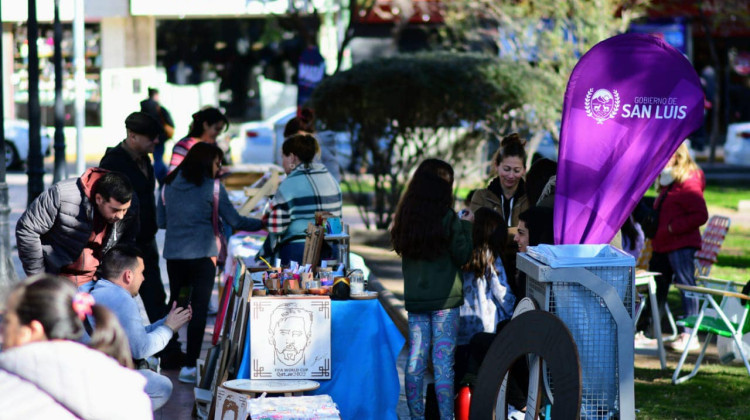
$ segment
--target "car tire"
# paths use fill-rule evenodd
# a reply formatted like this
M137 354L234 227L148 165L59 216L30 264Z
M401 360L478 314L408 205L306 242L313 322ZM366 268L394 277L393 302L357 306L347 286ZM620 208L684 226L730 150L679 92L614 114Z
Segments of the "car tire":
M5 156L6 160L5 163L6 169L10 169L15 168L20 164L19 160L18 153L13 143L6 141L5 144Z

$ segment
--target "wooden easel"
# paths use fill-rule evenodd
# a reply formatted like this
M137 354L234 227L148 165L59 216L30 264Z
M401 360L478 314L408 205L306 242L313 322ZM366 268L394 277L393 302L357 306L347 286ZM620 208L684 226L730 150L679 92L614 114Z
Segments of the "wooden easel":
M244 188L244 194L248 197L245 203L239 208L238 213L244 216L248 216L263 197L271 195L275 193L279 184L279 172L272 170L267 178L265 175L261 180L266 179L260 186L255 186L255 185Z

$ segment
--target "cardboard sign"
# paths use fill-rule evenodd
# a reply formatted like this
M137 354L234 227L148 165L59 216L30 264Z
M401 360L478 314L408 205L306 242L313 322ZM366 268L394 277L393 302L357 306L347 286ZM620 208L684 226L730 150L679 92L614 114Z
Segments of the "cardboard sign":
M251 299L250 324L251 335L250 340L251 372L250 379L311 379L318 380L331 378L331 303L329 297L283 298L268 297Z
M246 395L232 391L220 386L217 390L216 404L215 408L214 417L217 420L244 420L247 418L248 400Z

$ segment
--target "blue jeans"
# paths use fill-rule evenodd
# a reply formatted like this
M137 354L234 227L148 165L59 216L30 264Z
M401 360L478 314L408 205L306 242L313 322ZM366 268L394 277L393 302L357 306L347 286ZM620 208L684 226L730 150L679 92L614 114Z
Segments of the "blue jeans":
M152 410L155 411L162 407L170 398L173 388L173 384L169 378L151 370L147 369L140 369L136 371L146 378L147 382L145 386L144 390L151 400Z
M454 413L454 373L453 369L460 312L458 308L454 308L424 313L408 313L409 335L409 354L405 376L406 397L411 419L423 419L425 410L424 391L423 384L428 358L431 349L432 361L434 370L435 388L441 419L453 419Z
M695 248L682 248L666 253L653 253L648 270L661 273L661 275L656 277L657 292L656 292L659 309L663 308L666 303L670 285L673 281L678 284L695 286L695 272L694 257L696 250ZM697 315L699 311L698 299L686 297L682 291L681 293L683 310L685 316L690 316Z

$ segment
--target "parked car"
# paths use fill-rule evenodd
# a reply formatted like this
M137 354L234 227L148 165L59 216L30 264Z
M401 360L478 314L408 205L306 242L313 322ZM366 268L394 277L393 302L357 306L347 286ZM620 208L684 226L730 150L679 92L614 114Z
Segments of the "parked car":
M296 115L296 107L290 107L279 112L264 120L248 122L240 125L238 138L244 140L232 145L233 149L237 145L241 150L241 157L242 163L272 163L281 164L281 146L283 142L283 133L286 123Z
M232 142L232 148L239 148L242 163L273 163L281 165L281 147L284 140L283 133L286 125L296 114L296 107L290 107L264 120L244 123L239 126L238 138ZM316 136L320 141L324 156L324 163L328 160L327 157L333 155L341 168L347 168L351 159L351 147L350 134L343 132L326 131L317 132ZM326 163L330 170L330 165Z
M6 169L10 169L19 167L27 160L29 153L29 126L28 121L22 120L6 120L4 123L5 149ZM51 139L46 133L46 127L41 127L41 149L44 155L48 156L50 152Z
M724 150L725 162L730 164L737 165L750 166L750 122L745 122L741 123L736 123L728 125L727 130L726 141L724 145Z

